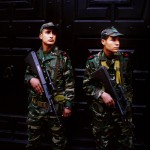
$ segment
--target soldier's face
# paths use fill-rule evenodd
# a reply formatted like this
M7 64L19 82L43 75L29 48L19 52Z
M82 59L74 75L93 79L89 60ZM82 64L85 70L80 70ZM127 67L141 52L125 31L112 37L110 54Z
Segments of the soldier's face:
M109 51L114 53L118 51L120 46L120 37L112 37L110 36L106 39L102 39L101 41L103 45L105 50Z
M56 41L56 32L54 30L50 29L42 29L44 30L40 33L39 37L42 41L44 44L49 45L54 45Z

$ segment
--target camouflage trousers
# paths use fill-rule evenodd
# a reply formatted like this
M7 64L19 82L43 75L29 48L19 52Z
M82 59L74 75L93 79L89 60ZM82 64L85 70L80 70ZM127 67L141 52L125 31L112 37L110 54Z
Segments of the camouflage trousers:
M26 149L29 150L41 150L42 148L42 142L43 135L47 134L49 138L47 142L48 143L50 143L52 149L55 150L64 150L66 146L67 140L66 136L65 135L65 130L63 125L60 126L60 125L57 120L55 115L50 112L49 111L49 110L42 108L38 108L40 107L31 104L29 107L29 111L27 119L28 135L28 142L26 146Z
M95 102L93 102L90 107L92 111L93 116L92 127L92 131L95 138L96 145L96 149L99 150L134 150L133 137L132 133L129 127L123 122L119 113L116 109L117 108L110 108L106 107L103 103ZM132 121L131 112L131 108L127 114L128 120L133 125Z

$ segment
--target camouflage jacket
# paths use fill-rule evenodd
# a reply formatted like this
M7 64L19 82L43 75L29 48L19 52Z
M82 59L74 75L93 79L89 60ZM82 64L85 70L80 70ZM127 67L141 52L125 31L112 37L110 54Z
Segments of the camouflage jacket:
M38 59L42 69L45 68L50 72L50 77L53 83L56 90L55 92L51 93L53 98L57 97L59 95L63 95L64 97L64 99L62 101L58 99L56 99L56 102L59 102L64 104L64 107L72 107L74 96L74 84L75 82L73 73L73 69L71 63L71 61L69 57L66 53L66 52L60 50L55 46L52 51L48 54L45 55L43 52L42 47L36 52ZM27 66L25 73L25 84L27 85L28 89L29 99L30 102L32 97L33 99L33 97L41 101L47 101L42 97L44 96L37 95L37 94L33 89L29 83L30 79L34 77L38 77L37 75L33 73L32 68L29 66ZM56 64L57 62L57 66Z
M114 55L113 59L109 60L106 57L103 51L102 49L102 51L96 54L90 56L87 61L86 64L83 80L83 88L85 92L86 95L91 97L95 100L99 100L99 92L100 94L101 90L104 90L104 87L100 81L94 80L92 79L91 74L95 71L99 69L102 64L101 62L103 61L107 61L106 62L109 67L108 71L112 80L113 84L116 84L115 80L116 74L116 72L114 68L114 64L115 60L119 60L121 65L120 69L121 75L123 81L122 86L123 87L126 98L127 98L132 102L133 93L132 84L132 67L130 62L129 55L128 53L118 52L115 54Z

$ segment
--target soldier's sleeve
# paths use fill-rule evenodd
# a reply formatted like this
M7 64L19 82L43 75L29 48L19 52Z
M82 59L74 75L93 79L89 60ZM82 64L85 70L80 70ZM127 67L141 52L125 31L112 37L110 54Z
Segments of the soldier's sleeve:
M74 76L73 69L70 58L64 51L63 55L64 59L64 64L65 62L64 67L64 78L65 82L64 80L65 84L65 101L66 99L64 106L65 107L71 108L73 104L73 102L75 95L75 80Z
M132 54L128 53L123 53L123 68L124 84L124 88L126 95L127 99L132 102L133 94L133 82L132 84L133 80L133 68L132 63L133 65L132 60Z
M29 82L32 78L36 76L32 71L31 67L27 65L25 72L24 79L24 83L28 86L30 86Z
M84 75L83 80L83 90L84 90L86 95L94 98L95 99L99 100L99 96L100 97L103 90L102 89L102 84L98 81L92 78L91 75L92 72L96 71L97 66L95 65L97 65L95 61L94 60L94 56L90 56L87 61L86 63Z

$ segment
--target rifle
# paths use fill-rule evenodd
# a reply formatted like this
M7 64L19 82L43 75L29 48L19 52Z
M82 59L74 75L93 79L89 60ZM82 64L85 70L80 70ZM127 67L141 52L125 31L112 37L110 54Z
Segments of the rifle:
M48 101L50 107L50 111L54 113L60 126L62 125L57 113L52 99L52 94L51 96L49 88L50 86L52 90L55 90L55 88L49 74L49 71L45 69L44 72L45 73L43 73L39 62L36 54L34 51L30 51L28 55L26 56L25 61L25 62L32 67L32 71L36 74L37 74L39 78L44 91L45 96ZM45 75L46 77L43 76Z
M116 103L117 108L118 108L121 115L121 117L123 121L129 128L133 136L133 132L132 129L133 125L129 122L126 116L126 110L120 102L120 100L121 100L124 102L126 102L126 106L127 104L127 98L125 96L123 89L121 85L118 85L118 89L120 90L121 99L118 95L113 85L109 74L106 67L105 66L101 66L100 69L99 69L91 74L92 77L99 80L104 84L105 90L107 92L112 96Z

